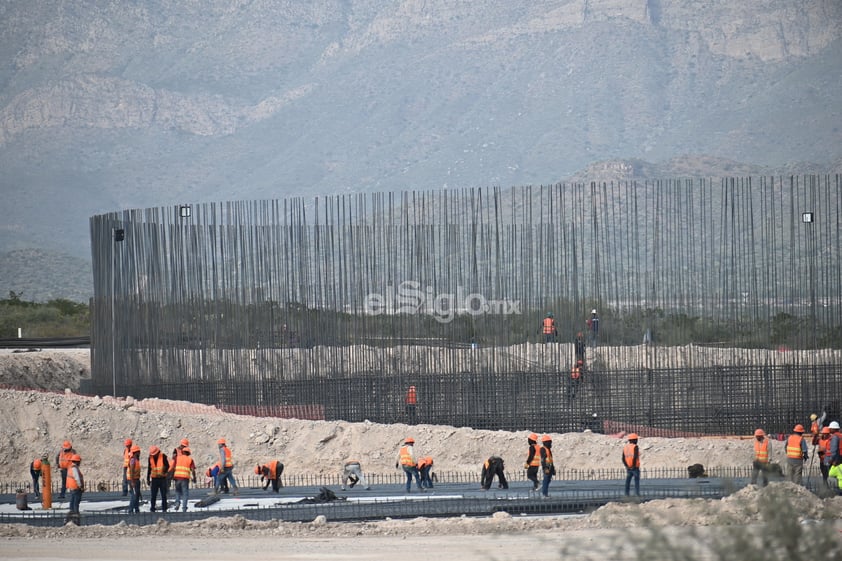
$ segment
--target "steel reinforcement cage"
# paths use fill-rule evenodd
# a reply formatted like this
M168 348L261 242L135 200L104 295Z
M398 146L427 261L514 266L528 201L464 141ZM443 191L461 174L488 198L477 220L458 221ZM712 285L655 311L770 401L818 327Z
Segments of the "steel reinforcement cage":
M95 292L91 335L93 388L96 393L192 400L243 413L303 418L435 423L496 429L579 430L585 425L604 430L628 427L657 434L748 432L758 425L782 432L814 410L838 416L842 357L842 203L839 196L842 179L839 175L573 184L521 188L347 195L319 198L191 204L108 213L90 218ZM577 332L586 340L583 376L575 383L571 378ZM418 388L418 405L407 408L404 397L410 384ZM543 334L543 319L553 313L554 333ZM593 309L599 319L598 334L589 329Z

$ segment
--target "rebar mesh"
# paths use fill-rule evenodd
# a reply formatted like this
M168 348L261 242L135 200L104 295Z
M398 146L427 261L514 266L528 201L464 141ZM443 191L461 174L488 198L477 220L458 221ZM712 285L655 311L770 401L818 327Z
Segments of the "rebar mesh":
M578 430L594 412L607 421L685 432L747 432L759 425L782 432L812 409L838 414L838 403L826 397L839 394L842 339L840 300L842 287L840 175L575 184L520 188L348 195L323 198L213 203L122 211L91 217L95 293L92 336L93 387L99 393L185 399L258 414L388 422L409 421L402 397L410 383L419 388L418 421L499 429ZM576 332L591 335L585 322L593 307L601 317L598 337L589 336L584 382L572 388L569 375ZM559 334L546 344L540 325L547 312L554 313Z

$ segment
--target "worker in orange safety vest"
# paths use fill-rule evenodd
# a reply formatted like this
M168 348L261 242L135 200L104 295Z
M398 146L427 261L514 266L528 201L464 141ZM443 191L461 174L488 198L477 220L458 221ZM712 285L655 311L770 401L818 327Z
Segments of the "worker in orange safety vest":
M412 437L407 437L399 450L398 458L396 462L395 467L403 470L407 477L406 488L406 493L410 492L413 476L416 482L419 492L424 492L420 479L420 473L417 467L417 462L414 456L413 446L416 443Z
M802 437L805 431L803 425L797 424L793 430L793 434L788 437L786 441L786 451L788 470L788 477L791 482L801 485L802 483L803 466L805 461L809 459L807 441Z
M405 398L405 404L408 424L415 424L417 417L417 403L418 399L416 386L412 385L408 389Z
M217 442L219 453L219 459L221 470L217 480L217 484L215 487L214 494L218 494L220 481L226 481L233 490L233 495L237 496L239 493L239 488L233 473L234 464L232 451L227 447L227 443L224 438L220 438Z
M181 505L182 511L186 513L189 496L189 488L191 480L194 484L196 481L195 464L190 451L190 447L184 447L179 455L170 463L170 472L175 483L176 497L176 512Z
M267 464L262 465L258 464L255 468L255 474L260 476L261 482L266 481L262 488L265 491L271 483L274 492L278 493L280 487L283 487L281 476L284 470L284 464L277 460L273 460Z
M541 331L543 335L544 339L544 343L555 342L557 338L558 333L556 324L554 317L552 313L548 313L542 322L542 326Z
M131 450L133 443L132 439L128 438L124 441L122 476L122 496L125 497L128 495L129 485L128 471L130 460L132 455Z
M639 485L640 479L640 453L638 445L638 434L632 433L627 436L628 443L624 445L622 458L623 464L627 471L625 483L625 495L630 496L630 482L634 480L636 497L640 495Z
M68 471L72 464L72 456L76 454L76 451L74 450L70 441L65 440L62 445L60 450L56 456L56 465L59 467L61 475L61 485L59 499L65 499L67 486L66 481Z
M768 483L767 473L769 469L769 463L771 455L770 443L763 429L757 428L754 433L755 437L754 444L754 458L752 467L751 484L753 485L757 483L758 475L762 476L762 482L761 486L766 486Z
M528 448L528 454L524 466L527 472L527 477L529 481L532 481L533 485L532 492L538 491L539 483L537 475L541 462L540 451L541 447L537 442L539 437L536 433L531 433L527 436Z
M151 446L149 450L146 481L150 488L151 499L150 502L150 512L156 512L156 503L159 492L161 496L162 511L167 513L168 507L167 495L169 466L169 461L166 455L162 452L158 446Z
M138 444L133 444L130 449L131 455L129 459L129 464L127 472L128 484L130 495L130 499L128 513L139 513L139 506L141 498L141 476L142 468L140 456L141 449Z

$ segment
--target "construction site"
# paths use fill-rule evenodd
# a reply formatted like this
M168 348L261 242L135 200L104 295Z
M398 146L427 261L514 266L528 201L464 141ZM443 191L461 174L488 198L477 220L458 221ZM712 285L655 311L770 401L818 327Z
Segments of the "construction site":
M417 539L447 540L448 535L484 535L489 545L467 544L461 553L517 559L518 535L542 538L560 549L580 547L560 534L606 541L588 554L614 549L624 529L654 519L656 525L703 526L715 534L722 523L763 523L763 504L782 493L800 520L840 518L842 503L823 483L813 446L801 487L776 476L767 488L748 484L754 453L749 435L762 426L772 441L771 462L785 465L784 437L813 413L839 420L842 353L840 181L839 176L673 181L341 196L324 199L191 204L111 213L91 218L95 290L90 354L45 349L0 355L4 423L12 452L0 459L0 482L7 509L0 509L0 535L15 540L37 536L103 540L140 540L153 536L232 536L238 547L225 557L242 559L266 540L280 538L303 559L307 552L290 544L332 537L337 547L354 551L353 536L377 536L378 549ZM215 440L225 437L235 451L242 494L204 509L207 481L198 481L189 511L160 517L145 504L133 519L118 494L123 440L168 450L181 438L189 438L200 473L217 459ZM66 438L82 456L87 484L81 525L63 523L66 505L17 513L10 502L30 490L27 466L34 458L51 457ZM558 471L547 500L531 494L523 464L531 431L553 436ZM436 489L424 494L403 492L403 473L395 468L398 447L412 435L421 454L435 457ZM621 451L631 432L641 435L642 493L635 501L623 496ZM285 486L277 496L266 496L250 467L274 459L285 463ZM481 464L492 455L505 459L509 486L479 491ZM360 460L373 489L339 490L341 467L350 457ZM335 492L338 499L319 504L324 488ZM215 554L202 545L194 558ZM691 466L701 466L701 475L687 477Z
M239 413L327 420L408 422L404 399L408 386L418 388L417 422L507 430L576 431L595 414L613 427L661 434L749 434L759 422L773 432L786 432L793 420L815 409L837 417L842 363L842 284L840 176L559 184L523 188L346 195L326 198L193 204L110 213L91 217L95 296L93 304L92 378L88 393L169 398L214 405ZM577 356L573 340L581 333L586 348ZM581 377L570 383L577 358L582 359ZM542 321L553 315L552 333L543 333Z

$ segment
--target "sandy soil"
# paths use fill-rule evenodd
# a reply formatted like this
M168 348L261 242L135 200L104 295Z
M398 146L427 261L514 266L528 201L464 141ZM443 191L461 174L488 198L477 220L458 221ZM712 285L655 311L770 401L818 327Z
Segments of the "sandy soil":
M640 538L638 527L644 524L665 528L680 541L702 528L702 532L719 533L729 524L758 525L761 521L759 502L766 493L782 492L804 524L828 516L837 527L842 513L842 498L820 499L800 486L777 482L764 490L748 487L720 501L669 499L638 504L614 503L584 517L511 517L503 512L489 518L390 520L362 523L334 523L320 519L310 523L250 522L238 517L144 527L123 524L113 527L90 526L43 529L17 524L0 524L0 559L103 559L158 558L175 554L186 559L329 559L392 560L398 554L456 557L463 559L533 559L537 556L553 559L611 559L635 557L627 545ZM482 431L465 428L290 420L239 416L220 412L212 407L181 402L83 397L74 394L24 390L0 390L0 437L9 444L0 459L0 481L28 481L28 462L46 452L54 457L60 441L70 439L82 457L87 481L119 479L123 438L131 437L146 448L154 444L170 451L182 437L190 438L200 470L213 462L216 438L227 437L239 467L276 458L286 463L288 473L336 474L347 457L359 458L368 474L393 473L398 446L408 434L417 440L417 452L435 457L437 470L478 473L482 460L493 452L505 458L508 470L520 470L526 451L526 432ZM709 468L749 465L752 455L749 439L684 439L642 438L643 466L683 468L697 462ZM618 466L623 436L573 433L553 436L561 477L573 470L586 472ZM30 365L32 379L54 384L66 374L61 350L39 355L37 367ZM780 460L784 450L775 442L774 459ZM0 354L0 373L8 356Z

